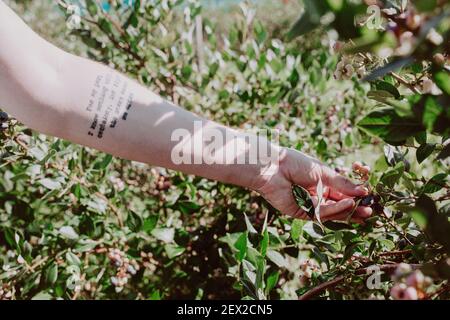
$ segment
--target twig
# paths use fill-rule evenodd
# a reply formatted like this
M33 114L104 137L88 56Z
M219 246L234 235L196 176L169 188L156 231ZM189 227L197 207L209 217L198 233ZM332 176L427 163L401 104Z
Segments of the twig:
M129 44L125 42L125 45L124 45L115 39L110 33L106 32L103 32L117 49L122 50L129 54L139 62L139 66L142 67L145 65L145 59L135 52L131 50L131 48ZM94 25L100 29L101 30L100 24L97 22L88 18L84 17L82 17L85 21L90 23Z
M419 89L417 89L414 85L410 83L399 75L394 72L390 72L391 75L399 82L406 86L412 91L419 94L421 93Z
M438 297L444 293L450 290L450 284L446 283L447 284L442 285L442 287L435 292L428 295L423 299L425 300L429 300L433 298L437 298Z
M301 296L300 296L298 300L308 300L318 295L324 291L335 287L342 283L345 280L346 276L342 275L323 283L311 289ZM394 272L397 268L399 264L398 263L394 264L386 264L378 266L379 270L390 273ZM363 275L367 274L368 268L360 268L355 271L353 275ZM416 269L422 266L419 264L410 264L411 268Z
M412 250L408 249L406 250L392 251L379 253L378 256L394 256L403 255L407 255L412 253Z

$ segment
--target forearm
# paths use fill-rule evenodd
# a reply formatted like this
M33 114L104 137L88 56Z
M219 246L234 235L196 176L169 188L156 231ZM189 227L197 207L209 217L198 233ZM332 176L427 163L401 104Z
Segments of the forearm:
M28 126L41 132L56 136L124 158L134 160L247 187L254 187L254 178L259 175L264 165L260 163L240 164L236 158L251 153L255 154L256 144L242 146L250 150L235 150L233 144L226 145L225 136L244 136L233 130L201 118L170 103L134 81L103 65L65 53L37 36L0 2L1 19L19 20L12 23L16 26L15 35L11 35L11 30L0 29L0 38L3 46L0 50L0 105ZM216 136L218 132L222 135L223 143L214 154L206 157L207 143L202 137ZM22 42L20 37L25 38L27 42Z
M123 158L139 161L209 178L252 188L254 179L265 165L259 163L249 164L248 155L255 152L256 145L242 143L244 134L210 121L206 120L163 99L138 83L104 66L81 58L70 56L64 66L61 81L67 89L57 93L65 100L64 105L67 111L65 123L67 127L63 138L104 151ZM236 139L225 141L227 136L241 139L240 151L235 148ZM215 140L215 152L209 152L208 143L212 139L218 139L223 141ZM238 164L238 156L241 162L246 164ZM246 159L241 158L246 154Z

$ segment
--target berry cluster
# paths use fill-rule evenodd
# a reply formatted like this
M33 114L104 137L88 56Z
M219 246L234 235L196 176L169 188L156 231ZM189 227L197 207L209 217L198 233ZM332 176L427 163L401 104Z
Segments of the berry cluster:
M371 169L369 166L365 165L358 161L357 161L353 163L352 166L353 173L357 175L359 179L363 181L367 181L369 178L370 173Z
M145 253L146 252L141 252L140 254L143 261L143 266L151 272L149 273L154 273L157 269L157 267L159 263L158 261L154 259L153 255L151 252Z
M308 259L300 264L300 269L302 273L302 274L300 278L300 281L302 285L306 285L312 277L314 272L315 273L319 273L321 271L320 268L317 263L313 260Z
M118 192L120 192L124 190L126 186L123 180L118 177L111 175L109 178L109 180L112 184L114 189Z
M0 300L11 300L13 297L13 292L8 284L4 284L0 283Z
M431 278L425 277L421 271L419 270L412 271L412 269L410 265L403 263L397 267L397 269L393 275L393 279L396 283L391 289L390 293L392 298L396 300L415 300L424 299L426 296L426 291L428 287L432 284Z
M124 287L128 282L129 279L139 271L140 267L136 261L128 258L124 252L119 249L110 248L108 253L108 257L113 265L117 267L117 272L115 276L111 277L111 283L115 286L115 290L117 293L122 291Z

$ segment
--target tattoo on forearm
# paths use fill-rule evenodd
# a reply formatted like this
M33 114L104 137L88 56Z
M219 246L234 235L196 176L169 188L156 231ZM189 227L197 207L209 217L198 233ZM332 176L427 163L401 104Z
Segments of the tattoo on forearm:
M133 99L133 94L129 92L128 81L123 77L109 73L105 75L98 75L90 95L89 101L86 110L92 114L92 120L89 128L88 135L102 139L107 129L113 129L117 127L120 121L126 121L132 105Z

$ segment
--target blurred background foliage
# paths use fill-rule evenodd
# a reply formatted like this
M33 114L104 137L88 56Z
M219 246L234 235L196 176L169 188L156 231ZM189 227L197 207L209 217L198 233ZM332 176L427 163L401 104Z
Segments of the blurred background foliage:
M432 46L430 51L411 50L399 59L407 59L409 69L392 68L381 74L379 68L398 59L393 52L405 41L392 40L388 32L354 27L354 16L366 13L371 1L257 1L217 5L217 1L202 2L166 0L138 1L109 1L107 6L99 1L6 1L35 30L47 39L66 50L106 64L128 75L168 99L194 112L227 125L242 129L269 128L281 130L281 144L316 156L340 172L356 179L362 177L348 169L355 160L373 167L367 184L372 190L376 214L363 226L333 222L322 229L315 222L295 220L282 216L258 195L243 189L138 163L113 158L108 155L34 132L10 119L2 123L0 158L0 299L181 299L295 299L299 297L343 299L366 298L389 299L391 286L400 286L402 276L417 275L413 270L419 268L428 277L414 287L422 298L448 298L449 259L448 120L448 81L441 81L438 94L423 90L437 83L435 73L446 79L446 54L440 68L435 64L410 64L411 57L431 59L443 45ZM365 268L374 264L383 266L382 284L373 290L366 287ZM416 114L412 106L425 106L426 121L411 131L410 121ZM434 17L444 10L439 1L429 1L435 4L422 15ZM314 291L317 285L337 278L341 280L327 290ZM448 18L442 17L437 33L448 33ZM386 57L373 52L390 45L392 52ZM399 267L405 272L391 279L388 274ZM404 0L395 10L392 16L404 13ZM433 82L425 88L424 77ZM344 43L338 40L355 38Z

